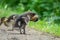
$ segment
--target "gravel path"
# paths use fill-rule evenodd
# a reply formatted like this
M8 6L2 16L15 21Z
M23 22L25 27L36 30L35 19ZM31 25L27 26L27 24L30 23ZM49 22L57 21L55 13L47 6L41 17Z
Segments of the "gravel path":
M37 31L33 29L27 27L26 30L26 35L22 34L19 34L19 30L9 31L7 31L7 26L6 28L3 24L1 28L0 26L0 40L60 40L60 38L54 37L48 34Z

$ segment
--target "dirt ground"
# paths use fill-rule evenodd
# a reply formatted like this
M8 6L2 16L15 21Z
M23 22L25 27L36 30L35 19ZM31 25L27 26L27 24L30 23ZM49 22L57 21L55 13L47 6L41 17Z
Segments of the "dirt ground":
M0 27L0 40L60 40L60 38L52 36L48 34L38 31L35 30L30 28L26 27L26 34L25 35L23 34L19 34L19 30L10 31L6 29L10 29L12 28L8 28L3 25L1 26Z

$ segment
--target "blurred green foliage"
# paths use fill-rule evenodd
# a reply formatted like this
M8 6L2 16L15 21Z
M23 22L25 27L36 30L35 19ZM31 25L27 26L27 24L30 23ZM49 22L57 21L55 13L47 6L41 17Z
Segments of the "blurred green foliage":
M37 28L41 30L44 29L46 32L52 32L53 33L54 32L55 33L56 32L57 35L59 35L60 32L60 30L58 31L57 29L59 29L60 27L58 26L60 24L60 0L0 0L0 17L3 17L4 16L8 17L9 15L11 15L11 14L15 14L15 13L21 14L22 12L25 12L25 11L31 10L31 11L36 12L39 15L41 21L38 21L35 26L38 26L33 28ZM32 25L33 23L29 24ZM56 26L55 24L57 24L57 27ZM48 22L47 25L46 22ZM51 29L54 31L51 31ZM47 26L48 28L46 28ZM50 26L50 25L52 25ZM56 28L58 28L56 29ZM53 29L52 28L53 28ZM57 31L56 31L57 30Z
M59 0L0 0L0 7L4 8L5 9L11 8L13 10L19 13L22 12L29 10L31 10L35 12L38 12L36 13L40 15L42 20L46 18L48 18L46 20L52 17L58 16L59 18L60 14L60 4L59 6L60 2Z

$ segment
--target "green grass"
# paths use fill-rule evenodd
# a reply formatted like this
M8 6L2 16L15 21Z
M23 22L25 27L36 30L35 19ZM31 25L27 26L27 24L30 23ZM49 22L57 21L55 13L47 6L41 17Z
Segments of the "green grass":
M9 8L8 10L4 9L0 9L0 17L4 17L5 16L6 17L12 14L13 13Z
M45 21L40 21L40 20L37 22L30 22L29 25L30 27L35 29L38 30L45 32L52 34L56 36L60 36L60 25L58 24L53 23L49 23Z
M13 10L9 8L10 9L6 9L0 8L0 18L3 17L8 17L13 14L20 14L24 11L19 11Z

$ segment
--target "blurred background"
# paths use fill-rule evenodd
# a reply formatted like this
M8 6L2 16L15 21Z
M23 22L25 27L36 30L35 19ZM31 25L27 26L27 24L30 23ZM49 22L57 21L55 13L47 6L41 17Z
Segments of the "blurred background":
M36 22L29 22L29 26L32 28L36 28L34 29L45 32L50 33L57 36L60 36L60 0L0 0L0 18L4 16L8 17L12 14L17 14L15 13L20 14L26 11L30 10L37 13L39 16L40 17L38 22L34 23Z

